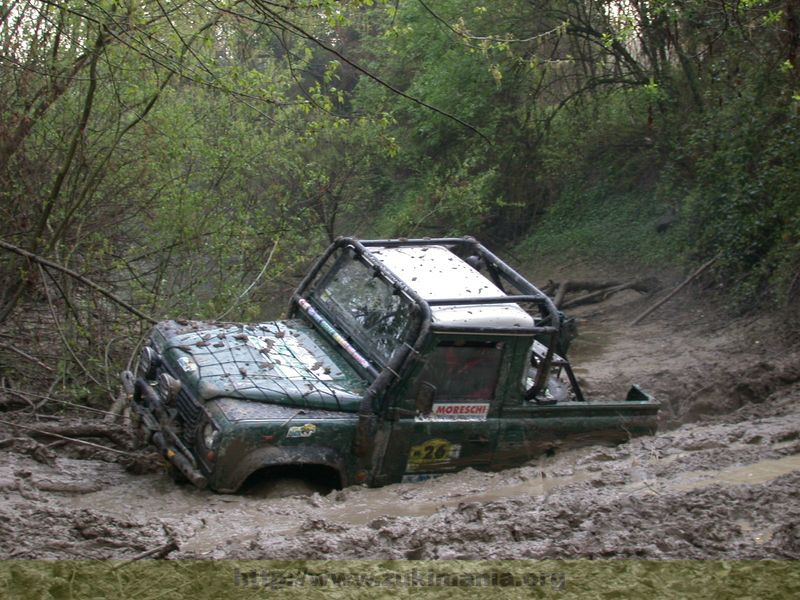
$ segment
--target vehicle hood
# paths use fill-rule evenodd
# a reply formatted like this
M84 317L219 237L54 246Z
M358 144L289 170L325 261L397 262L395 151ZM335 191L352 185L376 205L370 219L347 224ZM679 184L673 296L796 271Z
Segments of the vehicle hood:
M198 321L166 321L156 325L154 339L166 370L182 381L202 401L225 397L308 408L356 411L367 385L323 336L302 320L296 319L255 324L223 324Z

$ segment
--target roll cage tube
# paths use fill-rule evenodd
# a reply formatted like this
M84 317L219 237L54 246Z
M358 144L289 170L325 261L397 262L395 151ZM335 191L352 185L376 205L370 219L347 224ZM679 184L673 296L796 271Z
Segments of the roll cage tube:
M329 259L337 250L348 248L352 249L387 282L406 295L412 300L412 320L405 337L398 349L392 355L389 361L373 380L364 394L359 407L359 420L354 441L354 452L360 457L368 454L372 444L376 427L376 411L375 400L380 396L412 357L418 353L430 330L431 318L430 307L418 294L387 269L359 242L351 238L338 238L321 256L301 282L292 296L288 312L290 317L294 316L301 310L300 301Z
M372 381L363 398L359 410L359 424L356 440L356 447L368 445L377 407L373 404L413 356L419 352L428 334L433 329L431 306L448 306L511 303L532 304L539 310L540 320L531 327L514 328L513 333L529 333L533 335L547 335L549 339L547 355L540 366L533 386L526 396L535 397L545 387L559 330L560 321L556 307L548 297L472 237L360 241L353 238L339 237L323 253L300 283L291 298L288 312L291 318L301 312L301 301L331 256L339 249L352 249L358 258L371 267L378 276L413 301L412 322L404 339L389 361ZM487 267L490 278L503 292L508 293L503 283L509 284L517 293L493 298L479 297L433 300L425 300L398 277L370 252L368 248L422 247L436 245L445 246L462 257L475 256ZM484 327L477 332L510 333L500 328ZM447 331L453 328L440 325L435 330Z

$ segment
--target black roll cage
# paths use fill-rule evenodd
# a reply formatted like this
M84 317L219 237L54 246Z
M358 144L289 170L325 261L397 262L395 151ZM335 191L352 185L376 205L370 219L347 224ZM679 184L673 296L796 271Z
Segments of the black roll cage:
M560 324L559 313L550 298L495 255L473 237L370 240L359 240L348 237L340 237L335 240L320 257L300 283L291 298L288 312L291 317L302 311L299 303L331 256L339 249L352 249L358 258L370 266L376 274L413 301L415 309L415 317L403 343L379 372L368 371L374 378L365 394L359 411L362 416L373 415L381 409L374 402L404 367L420 350L430 332L462 332L474 334L528 334L546 339L547 353L539 362L533 387L525 395L531 399L536 398L545 388L555 352ZM447 299L425 300L398 277L370 252L371 248L425 247L443 245L461 257L475 257L487 269L490 279L507 295L499 297L474 297ZM463 326L433 325L431 313L431 306L446 306L500 304L509 303L532 306L538 309L540 317L532 326L512 328L490 327L467 328ZM507 284L514 293L507 293Z

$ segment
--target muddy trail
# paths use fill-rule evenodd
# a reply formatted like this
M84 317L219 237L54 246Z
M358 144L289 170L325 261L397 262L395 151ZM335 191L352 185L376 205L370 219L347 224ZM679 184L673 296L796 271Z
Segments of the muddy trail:
M699 299L672 302L636 328L627 324L648 303L635 292L624 292L608 302L574 312L581 330L570 354L588 398L623 397L631 383L638 383L663 402L660 433L613 447L597 446L567 450L497 474L468 470L422 483L391 485L377 490L358 487L311 495L297 482L266 482L237 495L221 495L174 484L156 463L87 446L43 444L0 424L0 553L3 558L131 558L143 552L171 558L322 559L355 558L417 559L556 558L661 558L668 559L800 558L800 353L775 336L776 325L766 318L731 320ZM19 414L1 417L39 428L48 422Z

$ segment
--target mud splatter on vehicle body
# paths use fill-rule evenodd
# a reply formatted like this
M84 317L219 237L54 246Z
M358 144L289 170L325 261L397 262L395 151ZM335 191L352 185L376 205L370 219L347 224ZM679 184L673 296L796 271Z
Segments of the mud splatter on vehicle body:
M142 437L159 448L176 473L198 485L223 492L235 492L250 475L262 469L287 466L314 467L338 487L362 482L373 486L427 478L467 467L498 469L519 464L558 447L609 440L618 441L654 431L659 404L634 387L623 402L586 402L568 361L556 352L564 346L562 318L548 297L474 239L400 240L359 241L345 237L336 241L317 262L291 298L288 320L256 324L227 324L193 321L166 321L157 325L141 356L136 375L125 373L123 378Z

